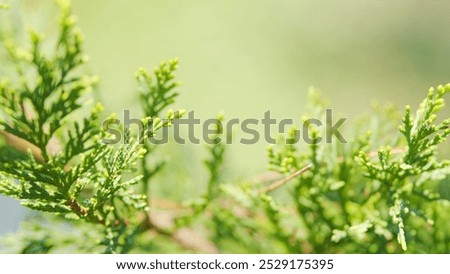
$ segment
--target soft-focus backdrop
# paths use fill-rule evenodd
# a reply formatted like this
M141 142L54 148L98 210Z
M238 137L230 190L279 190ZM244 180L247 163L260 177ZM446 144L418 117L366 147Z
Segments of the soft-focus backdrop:
M438 1L401 0L397 1L344 1L254 0L200 1L98 0L94 1L74 0L73 7L86 38L85 49L91 60L86 70L99 75L101 80L97 94L106 106L106 113L115 112L122 113L124 109L131 109L133 115L140 118L134 74L139 66L153 67L162 60L178 57L181 61L178 77L184 83L176 106L195 111L199 118L213 117L220 111L224 111L227 118L261 118L265 110L271 110L273 117L298 119L304 110L307 89L311 86L319 88L331 101L338 116L353 117L368 110L373 99L383 102L393 102L401 108L406 104L417 105L430 86L450 82L450 3L444 0ZM54 31L56 15L52 1L29 0L12 2L13 27L20 31L31 24L50 37ZM183 166L169 166L170 172L184 175L186 187L176 190L163 188L159 191L179 191L180 198L204 178L201 163L203 146L188 145L181 147L169 146L163 150L165 154L188 159ZM265 142L253 146L233 145L229 151L229 177L243 178L260 173L265 170ZM25 214L19 206L0 196L0 234L17 229L17 223ZM4 17L0 23L7 24Z

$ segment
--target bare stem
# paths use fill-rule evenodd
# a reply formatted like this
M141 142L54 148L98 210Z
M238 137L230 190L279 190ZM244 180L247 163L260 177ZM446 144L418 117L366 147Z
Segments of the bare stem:
M311 169L314 166L311 164L309 164L307 165L301 169L293 173L287 177L268 186L267 186L260 191L260 193L267 193L272 191L281 187L293 179L297 177Z

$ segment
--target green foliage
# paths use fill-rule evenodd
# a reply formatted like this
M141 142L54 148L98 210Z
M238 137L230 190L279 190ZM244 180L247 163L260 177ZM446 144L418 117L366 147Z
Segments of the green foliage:
M213 136L208 136L213 140L211 145L207 148L210 154L210 159L205 160L205 164L210 174L208 182L208 190L206 196L206 200L209 202L213 200L218 195L221 172L222 165L223 165L225 150L224 140L221 140L224 134L223 129L223 124L224 116L221 114L219 114L214 125L214 131Z
M174 81L175 75L174 73L178 67L178 59L174 59L166 63L167 62L162 62L159 67L154 69L153 76L150 74L144 68L140 68L136 74L137 79L141 89L141 101L145 115L151 117L157 117L161 112L165 108L174 102L179 93L174 90L181 84Z
M172 196L158 197L150 190L168 182L166 178L155 175L172 163L163 161L155 152L158 146L149 142L164 127L169 127L184 114L184 110L167 110L179 95L175 75L178 65L177 59L162 63L151 72L141 68L136 75L144 118L139 132L124 129L124 144L112 146L101 142L110 135L100 128L103 107L95 105L87 116L80 115L88 109L89 94L98 79L82 73L82 65L88 60L83 55L81 34L66 2L60 2L61 14L58 36L49 54L42 49L49 46L37 32L30 31L30 47L23 49L6 39L5 49L10 61L7 68L14 68L15 75L2 75L0 86L0 193L18 200L25 206L38 212L24 224L19 232L5 237L0 244L2 252L32 253L67 252L121 253L138 252L310 253L448 253L450 245L449 161L436 156L439 147L450 133L450 119L438 119L437 115L444 106L444 95L450 91L450 85L432 88L414 115L408 106L403 116L392 107L375 107L374 111L347 130L347 143L320 141L326 134L324 129L308 124L311 142L308 146L293 144L297 133L294 127L284 136L280 136L279 144L268 148L269 169L278 174L279 181L247 180L230 183L224 169L227 148L224 143L223 115L219 115L212 129L212 142L207 145L208 158L204 161L208 175L198 196L182 204L176 203ZM310 117L325 119L327 104L317 91L311 90L308 112L303 118L306 123ZM171 185L182 185L187 177ZM185 161L175 155L177 162Z
M108 135L99 129L99 115L102 110L101 105L95 106L88 117L76 121L76 111L83 108L83 96L90 91L96 79L79 73L76 69L87 60L82 54L82 38L67 5L61 5L62 12L59 27L59 36L54 46L53 55L47 55L41 50L43 41L36 32L30 31L31 49L21 49L9 42L6 46L9 56L17 71L17 80L13 82L3 78L0 85L0 103L3 115L0 121L0 131L14 144L29 152L28 156L11 158L6 156L11 152L1 149L2 161L0 165L0 193L20 200L22 205L35 210L59 214L68 219L81 219L104 227L106 240L102 243L107 247L107 252L116 252L121 245L123 235L129 238L128 224L134 221L129 217L147 209L146 195L134 193L132 186L138 183L142 176L133 175L130 179L125 176L135 169L136 162L144 156L146 152L138 142L132 142L116 147L106 145L101 141ZM168 124L155 122L154 126L144 133L147 137ZM168 123L176 116L173 112L168 117Z
M439 161L434 157L438 144L442 143L450 133L449 125L450 119L447 119L435 125L437 114L444 106L443 96L450 91L450 85L437 87L437 92L432 88L429 92L427 97L421 104L413 121L411 114L411 108L407 105L403 121L403 125L398 128L404 136L406 147L402 153L396 157L392 155L392 150L389 146L378 148L378 161L373 163L364 152L360 153L356 160L365 168L367 178L380 182L379 192L386 194L387 199L384 204L389 207L389 215L393 218L387 222L395 227L394 231L403 250L407 249L404 220L416 212L424 212L423 205L430 201L439 200L439 193L433 193L425 183L416 177L425 176L432 172L447 174L445 169L450 164L448 160Z
M172 120L181 118L184 114L186 110L180 110L174 111L170 109L166 115L166 119L162 121L158 118L163 110L173 103L178 94L175 90L180 84L174 81L176 71L178 67L178 59L174 59L167 62L163 62L154 70L152 75L145 68L140 68L136 74L136 78L138 82L140 90L140 100L143 111L146 117L150 119L154 119L153 124L153 130L157 130L164 126L171 126ZM165 162L161 160L155 161L151 166L149 159L154 152L156 147L142 137L141 140L146 152L140 161L142 174L143 193L150 195L150 180L155 175L164 167ZM154 137L151 133L148 137Z
M209 174L209 178L207 184L207 190L202 196L189 202L189 205L192 210L189 214L176 219L177 226L180 227L191 225L199 216L206 213L210 206L216 199L220 197L220 184L222 180L221 176L225 154L224 133L223 128L224 114L219 114L216 119L213 128L209 128L214 132L209 136L213 142L206 147L210 156L204 162ZM211 224L217 226L216 229L220 228L220 222Z
M286 144L276 151L270 147L269 154L271 167L282 172L297 170L308 163L313 163L312 171L301 176L293 186L292 194L298 215L307 233L305 248L312 252L375 252L379 253L408 251L413 252L448 252L449 248L448 244L441 245L439 249L424 246L431 239L418 231L425 229L432 233L438 233L446 243L449 236L447 224L443 227L433 226L436 222L441 222L448 218L448 214L438 215L434 213L437 208L449 208L448 200L441 198L436 187L437 183L448 176L448 160L438 160L435 156L437 146L445 140L449 133L447 119L435 125L437 112L443 107L444 101L442 97L450 91L449 85L430 90L428 96L420 106L413 121L410 108L406 108L403 123L399 128L400 133L388 132L392 144L386 145L385 134L372 133L373 128L358 127L354 131L354 137L345 144L335 142L331 144L319 144L313 141L307 153L298 153L298 149ZM314 141L325 134L312 128L311 136ZM413 243L416 249L408 249L408 242ZM312 94L311 102L317 101L317 94ZM365 121L366 125L378 124L373 121ZM391 243L395 235L399 245ZM314 109L314 113L318 113L324 106ZM382 121L388 129L391 122ZM385 115L392 114L392 110L387 109ZM371 120L380 119L376 116L371 115Z

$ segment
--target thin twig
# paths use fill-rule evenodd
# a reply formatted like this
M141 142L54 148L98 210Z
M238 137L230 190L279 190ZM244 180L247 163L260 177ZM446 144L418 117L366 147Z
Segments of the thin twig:
M0 130L0 137L4 138L8 146L13 148L17 150L26 155L30 150L35 159L38 163L44 163L45 161L44 156L43 158L42 153L39 148L35 145L22 138L18 137L17 136L2 130Z
M174 229L174 217L166 213L161 214L165 216L155 216L151 213L147 213L146 219L144 221L142 228L142 232L149 231L153 230L160 235L170 238L184 248L193 252L199 253L214 254L219 253L219 249L215 245L215 244L204 237L193 229L187 228Z
M307 165L301 169L293 173L287 177L275 183L268 186L267 186L260 191L260 193L267 193L279 188L287 183L291 180L297 177L311 169L314 166L311 164L309 164Z

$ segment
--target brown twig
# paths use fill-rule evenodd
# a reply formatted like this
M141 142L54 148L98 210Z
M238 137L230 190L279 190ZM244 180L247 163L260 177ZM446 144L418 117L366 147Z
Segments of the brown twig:
M181 246L186 249L195 252L200 253L215 254L219 253L219 249L211 242L207 239L192 229L186 228L174 229L174 220L175 216L170 213L166 212L162 212L158 214L154 213L148 213L145 220L143 230L145 231L149 231L153 230L160 235L168 237L172 239Z
M293 173L287 177L281 180L276 182L273 184L267 186L260 191L260 193L267 193L279 188L287 183L291 180L297 177L311 169L314 166L311 164L309 164L307 165L301 169Z
M390 153L393 154L401 154L405 152L405 149L400 147L395 147L391 149ZM369 158L372 158L377 156L378 155L378 151L370 151L368 154Z
M2 130L0 130L0 137L3 137L9 147L11 147L17 150L22 153L26 154L30 152L33 156L37 162L42 164L45 163L45 158L44 160L43 154L40 148L26 140L10 133ZM62 147L59 141L55 138L51 138L48 144L46 150L47 148L48 153L57 154L62 151ZM69 166L65 167L66 170Z
M5 131L0 131L0 136L3 136L8 146L9 146L25 154L29 152L31 152L37 162L42 163L46 162L45 161L39 148L33 144L25 140Z

